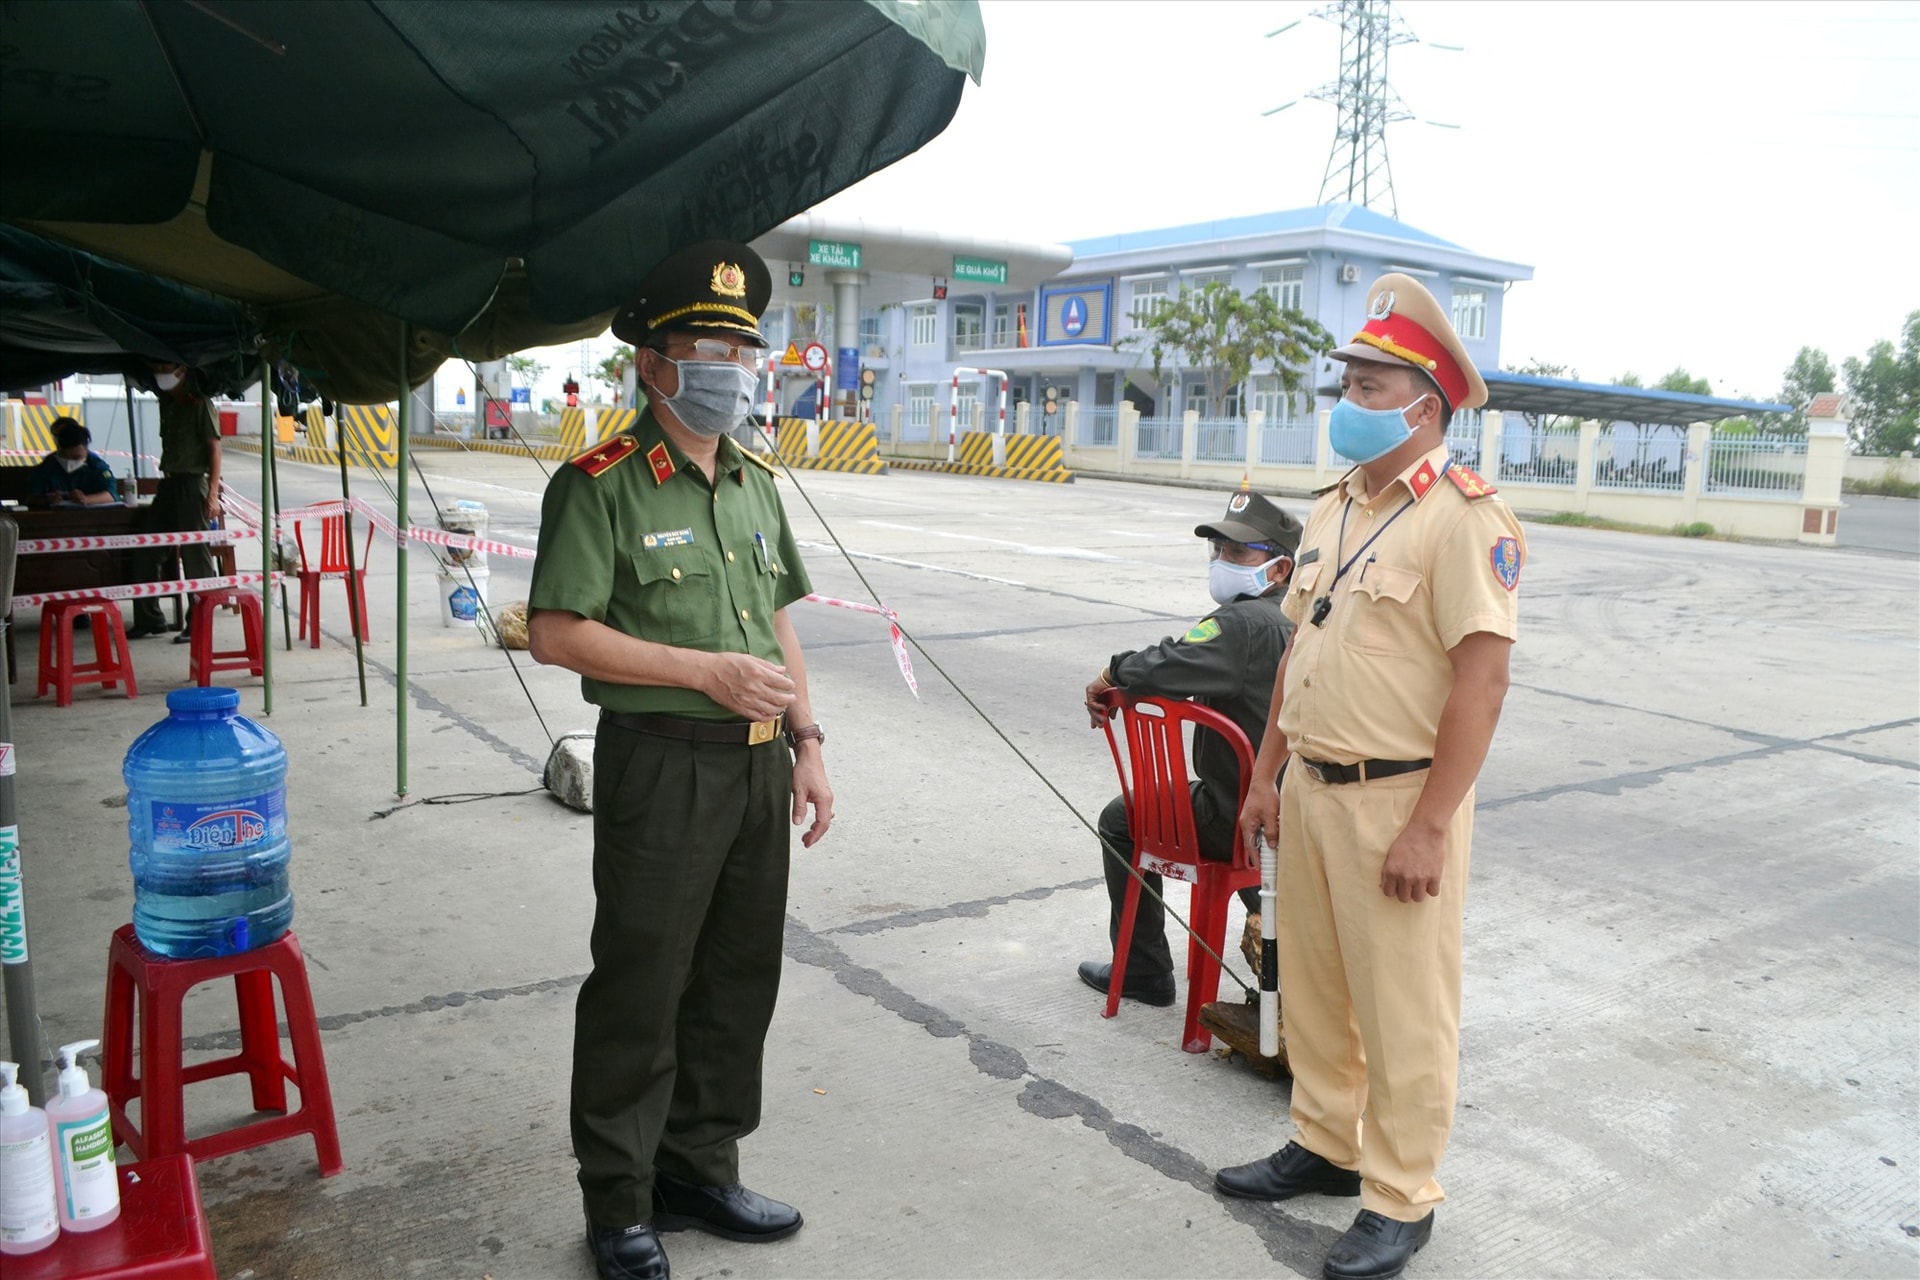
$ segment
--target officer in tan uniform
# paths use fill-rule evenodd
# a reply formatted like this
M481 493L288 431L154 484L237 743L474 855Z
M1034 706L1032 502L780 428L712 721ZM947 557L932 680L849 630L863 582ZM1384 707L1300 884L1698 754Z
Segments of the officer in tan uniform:
M1298 628L1275 683L1273 729L1263 740L1240 824L1243 839L1261 834L1280 849L1279 950L1297 1137L1271 1157L1218 1172L1215 1185L1228 1195L1273 1202L1309 1192L1361 1197L1362 1211L1324 1261L1328 1280L1379 1280L1399 1274L1431 1234L1435 1207L1444 1195L1433 1177L1452 1128L1457 1076L1462 917L1470 851L1475 780L1491 742L1506 691L1525 541L1515 517L1486 481L1451 460L1443 434L1453 411L1482 406L1488 393L1439 304L1418 281L1396 272L1373 284L1365 327L1333 355L1347 364L1330 426L1333 448L1358 465L1321 497L1307 523L1284 608ZM1271 784L1291 755L1278 799Z

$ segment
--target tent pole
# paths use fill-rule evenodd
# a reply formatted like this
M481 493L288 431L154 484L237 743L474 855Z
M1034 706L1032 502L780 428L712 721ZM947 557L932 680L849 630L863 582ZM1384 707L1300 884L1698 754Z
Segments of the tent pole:
M271 607L277 543L267 514L277 509L277 496L274 490L273 443L273 421L269 362L263 353L260 360L261 428L261 517L258 535L262 556L261 613L262 626L261 637L263 668L263 715L271 716L273 709L273 652L271 640Z
M363 626L360 614L353 546L353 525L351 505L343 505L342 513L345 557L347 564L347 600L358 671L360 706L368 706L362 633ZM347 463L348 418L336 417L338 453L343 504L350 503Z
M0 935L0 957L7 1008L9 1056L20 1065L19 1081L34 1105L45 1105L46 1097L42 1032L27 944L25 899L15 794L15 762L10 700L0 689L0 920L8 926ZM9 600L13 594L18 527L11 519L0 518L0 590ZM10 625L10 614L0 615L0 646Z
M262 504L272 517L271 532L274 545L274 560L277 565L280 555L279 535L281 530L279 496L277 484L277 432L275 441L269 444L265 451L272 488L270 508ZM284 578L280 585L279 597L282 609L283 637L286 649L290 654L293 648L294 629L289 616Z
M409 365L410 324L403 321L400 328L398 421L396 426L398 475L396 501L397 522L401 532L397 549L396 625L396 794L404 799L408 792L408 711L410 698L408 660L408 575L410 532L409 497L411 481L410 441L412 429L413 399Z
M140 438L135 411L134 389L130 378L126 378L124 384L127 410L129 415L129 429L130 449L132 453L132 474L134 482L134 493L123 497L132 505L137 501L141 458Z

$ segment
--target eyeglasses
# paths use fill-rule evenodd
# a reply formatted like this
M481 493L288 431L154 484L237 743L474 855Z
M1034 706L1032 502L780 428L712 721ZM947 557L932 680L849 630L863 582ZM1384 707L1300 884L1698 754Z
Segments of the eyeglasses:
M732 363L751 368L757 364L757 357L761 354L758 348L743 344L737 346L720 339L700 338L682 344L691 348L691 356L673 356L663 350L673 359L691 358L703 361Z
M1228 547L1239 546L1258 552L1271 553L1278 549L1272 544L1262 542L1250 543L1238 543L1218 538L1209 538L1209 560L1218 560Z

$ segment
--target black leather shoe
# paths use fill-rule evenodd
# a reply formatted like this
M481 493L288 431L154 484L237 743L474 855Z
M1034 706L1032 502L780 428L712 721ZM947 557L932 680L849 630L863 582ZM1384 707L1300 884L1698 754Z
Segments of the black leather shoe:
M586 1232L588 1245L594 1257L599 1280L669 1280L670 1270L667 1256L652 1224L642 1224L620 1229L598 1227L589 1217Z
M176 644L187 644L191 642L192 637L189 629L183 628L179 633L175 635L172 642Z
M1220 1169L1215 1178L1215 1187L1228 1196L1263 1201L1278 1201L1309 1193L1351 1197L1360 1194L1361 1177L1357 1172L1341 1168L1294 1142L1266 1158L1249 1164Z
M144 639L152 636L165 634L166 628L162 625L153 625L137 624L126 630L125 635L128 640Z
M1175 1003L1176 996L1174 980L1170 974L1152 978L1132 977L1125 980L1121 993L1123 997L1158 1007L1166 1007ZM1081 980L1104 996L1109 994L1113 965L1094 961L1080 963L1078 973Z
M1416 1222L1401 1222L1368 1210L1362 1210L1352 1225L1330 1251L1322 1267L1325 1280L1389 1280L1400 1275L1416 1252L1431 1238L1434 1218L1432 1211Z
M655 1169L653 1188L654 1227L666 1233L693 1227L730 1240L749 1243L778 1241L794 1235L801 1227L804 1219L796 1208L749 1190L739 1183L714 1187L697 1185Z

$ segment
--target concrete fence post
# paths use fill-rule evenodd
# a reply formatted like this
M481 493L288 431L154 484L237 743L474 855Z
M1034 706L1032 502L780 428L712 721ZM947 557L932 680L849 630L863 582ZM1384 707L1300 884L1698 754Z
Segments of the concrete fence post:
M1246 475L1250 486L1253 482L1252 478L1260 462L1261 451L1260 444L1265 418L1264 411L1256 408L1248 411L1246 419L1246 429L1247 433L1245 454Z
M1816 408L1831 405L1830 416L1809 416L1806 455L1801 496L1802 518L1798 541L1818 545L1834 545L1837 541L1837 516L1842 504L1842 483L1845 475L1850 408L1844 397L1834 404L1821 397L1816 400Z
M1485 478L1497 486L1499 474L1499 463L1504 434L1504 414L1497 410L1485 410L1482 415L1478 472Z
M1709 423L1699 422L1688 425L1683 486L1682 524L1692 524L1698 520L1699 502L1704 486L1712 428Z
M890 446L897 448L902 443L902 430L904 414L904 407L896 403L890 408L888 429Z
M1131 402L1123 399L1118 403L1116 419L1117 470L1124 475L1136 449L1138 436L1139 411Z
M1015 408L1015 433L1019 435L1026 435L1031 433L1030 423L1031 419L1031 403L1022 401Z
M1187 409L1182 412L1182 435L1179 474L1182 478L1191 478L1195 458L1197 429L1199 414L1197 410Z
M1330 408L1317 411L1315 454L1315 475L1314 488L1322 488L1337 477L1340 461L1334 453L1330 442Z
M1597 460L1598 437L1601 425L1597 420L1584 420L1579 425L1574 493L1574 510L1583 514L1588 511L1592 484Z
M1079 442L1078 425L1080 406L1078 400L1068 400L1065 404L1064 413L1061 429L1061 437L1064 445L1070 446Z

